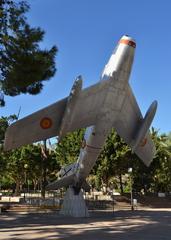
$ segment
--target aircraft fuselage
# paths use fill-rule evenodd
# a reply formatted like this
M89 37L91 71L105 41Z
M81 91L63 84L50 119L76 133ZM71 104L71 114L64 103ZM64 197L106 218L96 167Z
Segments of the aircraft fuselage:
M98 157L106 139L111 130L113 123L118 119L116 111L119 113L121 107L126 95L126 90L133 61L134 56L135 44L134 40L126 36L123 36L117 46L104 69L100 81L106 85L107 90L103 100L103 104L101 106L100 112L98 115L97 124L93 126L87 127L85 133L83 143L77 163L76 178L75 186L80 190L83 180L88 176L96 161Z

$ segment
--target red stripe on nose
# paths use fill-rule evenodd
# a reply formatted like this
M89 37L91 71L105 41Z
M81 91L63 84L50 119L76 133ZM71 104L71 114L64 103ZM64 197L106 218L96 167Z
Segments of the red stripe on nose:
M133 41L126 39L121 39L119 43L120 43L131 46L134 48L136 48L136 43Z

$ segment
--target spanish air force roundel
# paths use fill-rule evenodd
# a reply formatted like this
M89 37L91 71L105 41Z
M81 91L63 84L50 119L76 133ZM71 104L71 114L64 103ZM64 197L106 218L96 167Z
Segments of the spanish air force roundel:
M50 118L46 117L45 117L41 119L40 124L41 128L44 129L48 129L52 127L52 120Z

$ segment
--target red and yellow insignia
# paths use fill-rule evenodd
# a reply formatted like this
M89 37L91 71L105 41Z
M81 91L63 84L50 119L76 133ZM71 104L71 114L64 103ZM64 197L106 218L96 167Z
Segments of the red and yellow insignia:
M41 119L40 124L41 128L44 129L48 129L52 127L52 120L50 118L46 117L45 117Z

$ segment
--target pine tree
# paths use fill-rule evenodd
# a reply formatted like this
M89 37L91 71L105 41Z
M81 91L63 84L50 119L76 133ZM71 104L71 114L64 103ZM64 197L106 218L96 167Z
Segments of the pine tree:
M0 100L2 106L5 103L3 98L2 93L6 95L13 96L18 95L22 93L37 94L43 89L43 81L48 80L54 75L56 70L55 65L55 57L57 50L56 46L54 46L49 50L41 50L39 47L39 42L43 40L44 35L44 31L38 27L33 29L28 23L25 15L29 9L29 5L24 1L20 1L18 4L14 1L0 0L0 87L1 93Z

